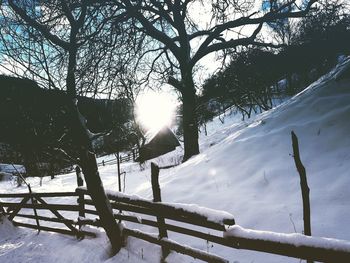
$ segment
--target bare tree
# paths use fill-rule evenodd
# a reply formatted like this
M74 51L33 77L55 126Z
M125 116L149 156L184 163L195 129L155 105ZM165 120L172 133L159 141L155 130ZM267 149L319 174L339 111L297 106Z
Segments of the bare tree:
M64 83L64 73L66 69L62 57L64 57L63 51L54 46L46 39L34 29L25 25L19 21L20 19L16 13L12 12L9 6L4 3L0 7L0 21L2 25L0 29L0 58L1 60L0 67L2 71L15 76L24 77L35 80L39 85L48 89L63 89ZM34 1L28 1L25 5L26 12L33 14L37 11L35 6Z
M77 80L76 74L78 69L77 62L80 49L89 39L96 36L103 26L103 25L93 23L92 18L101 18L102 23L114 16L116 12L116 8L112 9L108 9L107 13L98 13L102 10L96 5L92 6L88 6L88 1L70 1L66 0L41 2L36 8L40 8L39 12L28 12L26 8L27 1L17 1L9 0L8 3L12 10L20 17L22 22L29 28L34 30L58 49L65 54L64 61L66 64L66 74L65 83L67 95L69 102L69 111L68 115L69 133L78 151L79 164L81 165L88 188L100 217L101 223L109 238L112 246L113 252L118 252L122 245L121 234L121 230L114 218L111 206L106 196L98 170L95 155L93 152L91 141L94 135L90 132L86 126L85 120L78 110L77 104L78 100ZM87 30L89 24L92 27L88 33Z
M194 0L176 0L172 1L166 0L159 1L149 0L142 1L124 0L115 0L114 3L120 8L125 10L129 16L138 21L135 25L137 29L143 32L159 45L150 50L156 54L151 65L151 70L156 70L156 61L162 59L167 61L167 69L162 71L163 76L168 76L168 81L181 95L183 106L184 161L199 153L198 138L198 125L196 115L196 89L194 79L194 72L200 60L212 53L249 45L269 47L277 47L272 43L259 40L259 34L262 30L264 24L274 21L291 17L297 18L305 16L312 6L318 0L310 0L302 7L298 7L295 0L281 1L270 1L283 3L279 5L272 5L269 10L256 9L255 1L219 0L206 1ZM202 10L203 15L198 15L198 10ZM296 8L287 8L291 6Z

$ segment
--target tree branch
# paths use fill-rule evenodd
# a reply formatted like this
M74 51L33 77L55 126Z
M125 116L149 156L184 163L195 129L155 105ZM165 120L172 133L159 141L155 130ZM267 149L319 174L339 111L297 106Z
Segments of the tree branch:
M8 0L8 2L10 6L25 22L39 31L50 41L66 50L69 50L69 42L63 40L57 36L52 34L47 26L44 25L31 18L24 10L15 4L13 0Z
M226 48L222 44L213 44L210 48L210 44L225 31L233 28L240 27L247 25L251 25L258 24L261 26L265 23L271 22L276 20L288 18L296 18L305 16L309 11L314 3L319 0L310 0L308 4L304 10L295 12L283 12L283 9L279 9L275 11L271 11L267 13L260 17L252 18L253 14L245 17L241 17L235 20L224 23L216 26L206 31L198 32L196 36L194 33L191 37L205 35L209 35L203 42L200 46L193 58L192 64L194 64L206 55L210 53L219 50L215 47L223 46L222 48ZM291 1L282 6L286 8L292 5L295 1ZM232 43L226 45L230 48L234 47L234 41L229 41L225 43ZM241 43L245 41L239 40L236 46L241 45Z

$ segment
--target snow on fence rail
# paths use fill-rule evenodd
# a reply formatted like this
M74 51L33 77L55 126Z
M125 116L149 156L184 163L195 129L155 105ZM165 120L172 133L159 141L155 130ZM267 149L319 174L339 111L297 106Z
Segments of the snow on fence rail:
M341 240L306 236L299 234L288 234L251 230L235 225L235 220L231 214L194 205L167 203L161 202L160 190L157 178L159 174L159 169L153 165L152 174L153 201L145 199L135 195L129 195L118 192L106 192L113 209L115 219L153 227L158 229L159 235L144 232L124 227L123 232L124 237L131 236L162 246L163 258L167 257L167 251L175 251L209 262L228 262L227 260L219 256L178 243L167 238L168 231L177 233L201 239L228 247L256 251L285 256L324 262L350 262L350 242ZM62 193L0 194L0 206L6 208L5 214L12 220L15 216L52 222L58 222L64 224L69 230L29 224L14 221L14 225L78 236L94 234L86 231L82 231L80 227L84 225L101 226L96 209L88 191L82 187L78 187L75 192ZM18 213L22 208L30 209L32 208L50 210L56 217L52 218ZM65 197L76 197L79 204L48 204L42 198ZM69 219L62 216L57 210L76 211L80 213L77 220ZM3 202L3 198L23 198L20 202ZM35 203L27 203L32 197L36 199ZM73 225L80 225L78 229ZM212 233L207 233L209 228Z
M108 192L107 195L111 202L113 209L132 212L136 215L128 215L118 212L113 215L117 219L159 228L159 223L155 220L144 218L138 214L157 217L161 217L175 221L190 224L188 227L174 223L166 223L162 226L168 231L174 232L202 239L228 247L239 249L251 250L273 254L298 258L314 260L324 262L350 262L350 242L341 240L316 237L310 237L300 234L287 234L271 232L250 230L234 225L234 218L227 213L199 207L194 205L195 209L191 209L192 206L163 203L156 203L134 195L128 195L116 192ZM225 260L221 261L217 258L211 258L218 256L207 253L198 255L198 251L189 251L186 246L180 250L166 238L155 238L153 234L147 233L141 231L124 228L124 234L128 236L133 236L166 247L172 250L192 256L210 262L226 262ZM209 234L207 230L194 230L193 225L217 230L216 234ZM76 193L89 195L86 189L78 188ZM85 222L92 225L99 226L99 220ZM91 199L84 198L85 205L92 205ZM87 213L97 214L96 210L86 209ZM214 213L217 212L217 216L213 218Z

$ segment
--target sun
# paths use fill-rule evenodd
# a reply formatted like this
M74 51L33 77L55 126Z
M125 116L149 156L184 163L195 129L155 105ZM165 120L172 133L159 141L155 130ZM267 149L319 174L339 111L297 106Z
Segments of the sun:
M163 92L163 93L158 92L150 91L139 96L136 102L136 112L137 120L145 129L150 130L158 130L165 126L170 126L174 117L175 110L177 102L175 101L174 96L168 93Z

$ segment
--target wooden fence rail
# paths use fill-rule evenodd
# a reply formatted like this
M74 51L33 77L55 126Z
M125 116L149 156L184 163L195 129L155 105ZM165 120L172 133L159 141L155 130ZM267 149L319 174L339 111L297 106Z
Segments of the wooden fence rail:
M111 202L115 219L153 227L159 230L173 232L197 238L231 248L243 249L324 262L334 262L341 263L350 262L350 242L313 237L307 237L300 234L296 242L294 234L286 234L267 232L262 233L252 230L247 231L235 225L235 221L232 215L219 211L210 210L205 208L189 206L187 205L156 202L139 197L116 192L108 192L107 195ZM5 207L5 212L15 225L39 230L56 232L80 237L84 235L93 236L94 234L80 229L82 225L101 226L96 210L87 190L80 187L74 192L58 193L0 194L0 207ZM147 233L125 227L123 231L124 236L132 236L161 246L165 251L170 250L185 254L209 262L228 262L227 260L217 255L183 245L158 234ZM63 224L66 229L14 221L14 217L19 217ZM42 198L51 198L66 197L79 197L76 204L52 204ZM30 215L26 213L18 213L23 209L34 209L50 211L53 216L41 215ZM75 213L76 217L72 218L63 217L59 211L69 211ZM17 201L2 201L8 198L21 198ZM30 203L31 197L35 198L36 203ZM212 213L217 213L215 220L211 217ZM160 227L159 218L163 218ZM236 229L240 231L231 231ZM249 232L248 236L245 232Z
M120 155L119 158L119 162L121 163L126 162L135 161L135 160L139 155L138 151L133 151L135 152L130 152L126 155ZM108 160L103 160L99 162L98 161L98 166L103 166L107 164L116 164L118 163L117 156L116 158Z
M254 237L247 237L239 235L227 235L227 230L229 226L234 224L234 218L227 216L221 218L220 222L208 219L206 215L187 210L172 204L154 202L135 196L131 196L121 193L108 193L107 196L111 201L113 209L117 210L114 215L116 219L159 228L159 223L156 218L160 216L171 221L176 221L189 224L187 227L183 225L177 225L176 222L171 223L165 222L161 226L167 231L186 235L232 248L250 250L291 257L314 260L324 262L350 262L350 242L338 241L344 245L343 248L332 247L332 244L327 243L328 239L309 237L305 242L303 240L291 244L287 239L277 240L261 239ZM204 251L199 257L198 255L199 251L188 250L186 246L181 249L177 248L179 244L175 245L166 238L159 238L151 234L126 228L124 235L136 237L172 250L182 253L210 262L228 262L216 255L209 254ZM85 224L97 226L100 225L98 220L91 220ZM79 194L89 195L87 191L81 187L76 190ZM93 209L86 209L84 213L97 215L97 212ZM85 198L84 202L88 205L93 205L91 199ZM327 245L318 247L314 245L319 243L321 239ZM133 212L135 215L120 213L119 210ZM203 229L203 227L209 229L216 230L213 234ZM276 235L288 237L289 234L271 233ZM139 215L154 216L154 219L145 218ZM197 226L194 230L193 226Z
M73 235L78 237L87 236L94 236L96 234L76 228L75 225L79 225L79 220L71 219L65 217L58 211L64 211L77 212L76 214L82 210L79 204L54 204L48 203L42 198L78 197L79 195L75 192L53 192L51 193L18 193L0 194L0 205L3 209L3 213L8 216L8 219L12 221L14 225L40 230L60 233L63 234ZM33 211L42 210L51 212L49 213L55 217L39 215L36 213L32 214L24 213L18 213L23 209L33 209ZM41 221L59 223L63 224L65 228L60 228L43 226L38 222ZM36 224L25 223L13 220L16 218L21 218L32 219L36 221ZM7 202L2 200L7 198L15 199L14 198L22 200ZM74 217L78 219L78 216Z

